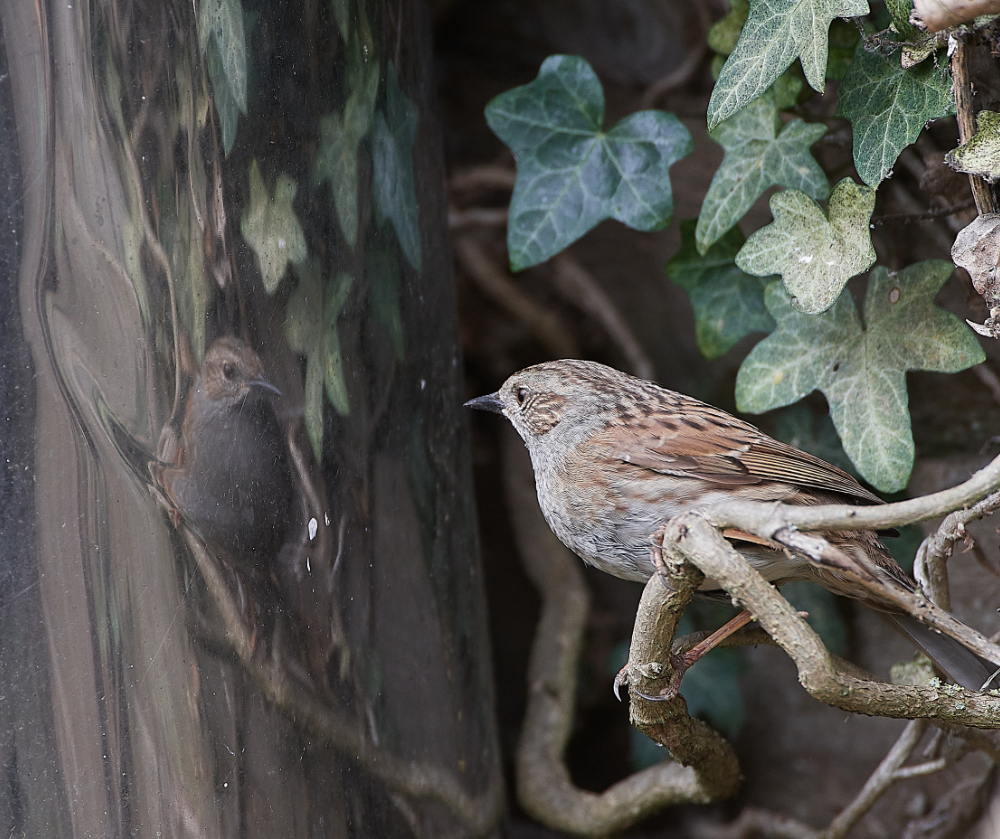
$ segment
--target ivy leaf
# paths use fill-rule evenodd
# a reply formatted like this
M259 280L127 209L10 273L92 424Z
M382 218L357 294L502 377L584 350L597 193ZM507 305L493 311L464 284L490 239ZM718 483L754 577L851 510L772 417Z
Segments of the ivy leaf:
M240 111L246 113L247 108L246 89L247 76L245 35L242 3L238 0L201 0L199 11L199 46L202 53L206 53L210 37L214 39L219 51L223 71Z
M745 272L759 276L780 273L787 290L793 295L792 303L800 312L820 313L832 305L848 280L871 266L876 257L870 238L869 221L875 204L875 191L846 177L834 189L829 200L827 217L818 204L802 192L790 190L773 195L770 204L774 222L751 235L736 258L736 264Z
M206 60L213 88L213 97L219 116L225 154L229 153L234 142L239 113L247 114L247 78L246 39L243 10L241 0L202 0L199 9L199 47Z
M983 110L977 116L977 132L957 148L947 154L945 158L946 163L958 172L976 175L995 183L1000 177L1000 113Z
M828 48L827 34L831 20L840 17L855 17L867 14L869 10L867 0L755 0L751 5L751 12L736 46L726 62L711 96L708 109L708 127L712 129L763 94L796 57L800 59L807 81L817 91L824 91Z
M852 122L855 166L861 179L873 188L887 176L901 151L916 140L926 122L955 112L949 74L927 62L904 71L898 55L883 55L878 52L868 52L862 40L856 49L853 61L838 91L837 113Z
M250 200L241 220L241 233L256 255L265 288L269 294L274 294L286 271L288 263L298 263L306 258L307 252L304 234L292 206L297 189L295 181L286 174L279 175L272 200L262 178L257 161L253 159L249 170L250 190Z
M355 41L349 51L348 81L350 92L342 114L335 112L320 118L320 143L313 169L313 183L318 186L324 181L329 182L342 233L352 249L356 248L358 231L358 150L372 124L380 74L377 62L365 59L363 52Z
M673 203L668 169L694 148L689 131L672 115L659 111L642 111L624 119L608 132L603 131L604 94L596 75L586 60L572 56L552 56L545 60L535 81L497 96L486 107L486 117L492 131L513 150L519 169L510 207L508 250L512 269L517 271L539 263L559 252L604 219L613 218L639 231L663 229L672 219Z
M731 0L729 10L726 15L709 28L706 38L708 46L718 55L727 56L734 50L749 14L749 0Z
M372 146L373 188L376 217L380 225L390 220L407 261L419 272L422 264L419 219L419 207L417 201L413 165L413 149L416 138L418 119L417 107L400 91L393 63L390 61L387 72L385 112L380 111L376 116Z
M783 126L772 95L766 94L708 133L711 138L725 149L725 156L713 179L703 203L697 226L697 243L699 252L704 254L713 243L738 222L766 190L776 185L798 190L815 199L826 199L829 195L829 183L823 171L809 153L809 147L827 132L825 126L817 124L810 125L797 118Z
M295 266L299 284L290 297L286 309L285 331L290 347L295 351L306 355L305 412L306 431L318 462L322 455L324 393L340 415L349 415L350 407L344 374L338 327L339 316L353 284L353 277L344 273L339 274L334 282L325 284L318 260L314 258Z
M212 99L218 115L223 144L224 153L227 157L232 148L237 131L240 110L233 92L225 75L220 52L214 39L208 43L207 54L207 66L212 86Z
M846 452L867 482L888 493L904 489L912 469L914 453L905 377L906 370L959 371L985 360L985 355L971 331L954 315L934 305L934 297L954 269L947 261L924 261L895 274L881 267L870 272L863 324L851 295L842 295L825 314L808 316L792 307L789 295L777 282L769 286L764 297L768 308L778 325L774 332L754 347L737 374L736 400L739 410L756 413L791 404L817 389L823 392Z
M745 336L753 332L770 332L776 324L764 305L763 291L771 278L750 277L737 267L734 260L745 239L737 227L730 230L703 256L698 253L695 242L695 220L686 220L681 223L682 244L679 252L665 267L669 277L688 291L696 321L696 338L699 350L708 360L720 357Z

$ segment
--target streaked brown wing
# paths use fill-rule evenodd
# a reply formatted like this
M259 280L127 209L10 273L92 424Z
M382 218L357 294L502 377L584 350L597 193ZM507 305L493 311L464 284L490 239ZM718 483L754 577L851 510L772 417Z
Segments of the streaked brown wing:
M812 455L769 437L747 423L708 405L678 395L677 404L664 404L664 411L632 425L627 434L621 426L614 427L614 437L606 436L606 442L614 445L614 456L624 462L666 474L695 478L723 485L742 486L774 481L841 494L869 503L879 504L883 501L864 488L846 472Z

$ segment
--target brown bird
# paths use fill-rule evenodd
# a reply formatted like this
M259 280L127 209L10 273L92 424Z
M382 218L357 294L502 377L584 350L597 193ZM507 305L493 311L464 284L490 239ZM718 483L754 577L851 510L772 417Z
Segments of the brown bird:
M256 566L274 558L282 544L289 521L293 492L286 442L270 398L281 392L265 378L263 365L258 355L235 337L221 337L212 344L187 398L179 433L175 429L161 438L160 461L150 465L150 471L176 518L182 519L206 544Z
M466 406L504 414L523 438L531 455L540 507L555 535L588 563L619 578L644 582L655 572L651 548L654 532L672 517L687 510L732 498L810 505L834 503L883 503L847 473L809 454L771 438L753 426L705 403L591 361L565 360L535 365L510 376L497 393L470 400ZM788 551L740 540L737 547L763 577L776 585L793 580L811 580L887 614L951 677L969 689L980 689L996 669L957 642L926 627L889 601ZM828 532L821 535L885 579L913 591L916 587L872 531ZM718 581L705 579L701 591L720 591Z

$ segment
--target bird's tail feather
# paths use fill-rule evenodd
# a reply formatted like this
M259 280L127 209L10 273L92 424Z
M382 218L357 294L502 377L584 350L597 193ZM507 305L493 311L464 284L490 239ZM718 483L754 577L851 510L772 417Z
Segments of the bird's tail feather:
M978 691L988 687L996 687L996 678L1000 673L1000 665L984 660L954 639L938 632L908 614L887 614L889 618L950 677L957 683L970 690Z

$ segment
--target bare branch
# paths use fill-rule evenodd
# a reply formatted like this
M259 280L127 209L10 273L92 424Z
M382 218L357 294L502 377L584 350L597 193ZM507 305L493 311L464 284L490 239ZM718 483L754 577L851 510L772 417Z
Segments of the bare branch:
M997 457L962 484L945 490L916 498L879 506L824 505L809 507L753 502L728 501L702 508L702 515L717 527L747 530L772 539L779 530L788 529L808 531L831 530L887 529L946 515L978 502L990 493L1000 489L1000 457Z
M839 839L847 834L881 797L893 783L907 777L903 764L908 760L930 725L926 720L915 720L910 722L887 754L851 803L838 814L821 834L822 839ZM942 765L935 768L943 768L944 761L940 761Z
M448 181L448 188L450 192L463 192L478 189L485 189L512 190L516 180L516 171L512 168L498 164L478 166L457 171Z
M378 747L367 738L358 724L348 719L308 688L286 668L281 655L255 655L254 633L246 624L218 564L200 541L185 528L183 534L225 626L225 637L218 640L222 646L235 653L242 667L257 684L265 698L303 730L335 749L383 783L390 790L412 799L429 799L440 803L475 836L487 836L495 831L503 809L502 787L499 778L491 778L484 792L477 796L470 795L463 787L457 775L440 765L399 756Z
M997 692L979 693L951 685L899 686L859 679L836 670L830 656L818 636L798 614L720 534L702 511L675 516L667 528L664 549L675 561L691 561L707 576L718 581L731 596L754 615L764 628L797 664L800 683L816 698L835 707L867 714L909 719L931 718L984 728L1000 728L1000 696ZM912 613L923 618L920 609L932 605L918 597L910 596L917 604ZM762 529L743 520L738 527L759 534ZM993 646L983 639L987 647Z

